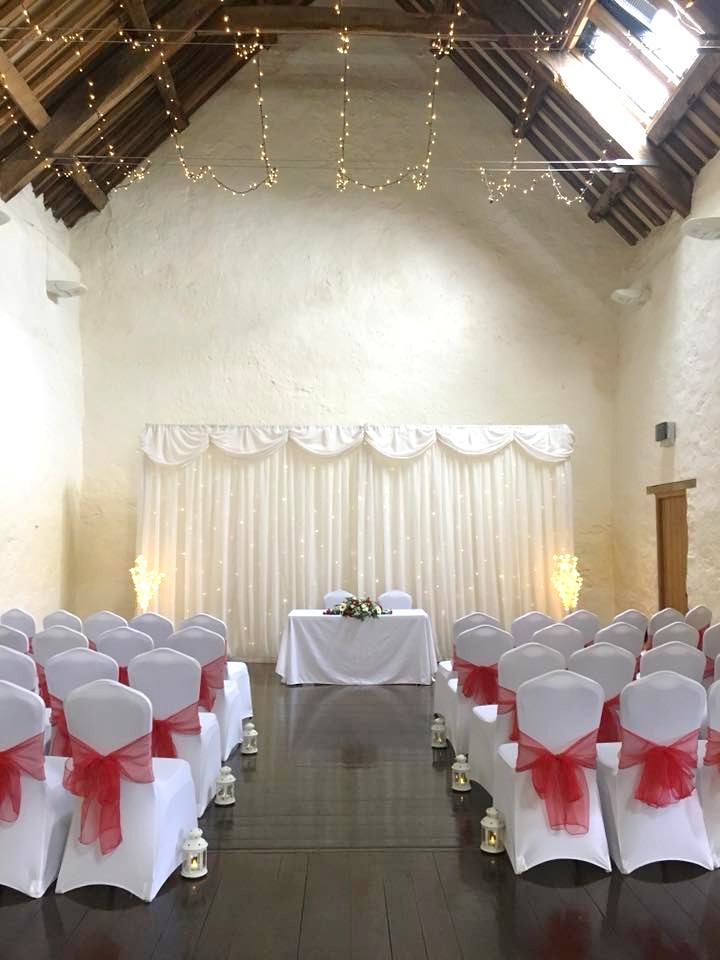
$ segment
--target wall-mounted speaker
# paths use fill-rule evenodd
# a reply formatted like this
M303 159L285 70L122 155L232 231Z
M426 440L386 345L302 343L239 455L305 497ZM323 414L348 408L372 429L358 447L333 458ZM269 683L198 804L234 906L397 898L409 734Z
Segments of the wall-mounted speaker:
M673 446L676 438L676 426L675 422L670 422L666 421L655 425L655 440L662 446Z

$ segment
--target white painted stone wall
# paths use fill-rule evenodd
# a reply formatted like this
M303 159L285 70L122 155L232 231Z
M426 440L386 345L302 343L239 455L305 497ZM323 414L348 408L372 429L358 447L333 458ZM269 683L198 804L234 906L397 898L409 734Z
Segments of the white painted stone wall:
M645 493L647 485L696 477L697 489L688 492L689 553L688 562L688 596L690 605L705 603L720 616L720 486L718 479L720 436L720 242L699 241L682 235L680 219L674 220L648 240L639 250L626 279L628 283L648 284L653 294L644 307L619 310L620 354L614 465L615 566L618 604L639 606L651 610L657 607L657 575L655 521L655 498ZM692 216L720 216L720 158L715 157L701 173L695 188ZM677 444L665 449L654 442L654 423L666 420L677 421Z
M0 461L0 610L20 605L39 618L53 608L72 602L72 532L82 469L82 419L83 397L82 364L77 300L54 304L46 295L46 266L49 243L65 253L68 247L67 231L44 210L29 188L4 207L12 220L0 227L0 432L3 452Z
M265 57L265 97L270 119L270 154L280 168L279 186L236 200L207 183L191 187L178 169L170 143L157 150L148 179L114 195L108 209L81 222L72 233L73 250L90 290L81 305L87 408L77 580L80 613L106 606L128 614L133 607L128 572L135 545L137 437L145 422L569 422L575 431L576 546L587 582L583 602L606 617L613 612L611 530L611 452L617 345L608 292L616 285L629 251L609 229L591 224L581 206L568 207L552 199L550 185L491 207L472 163L510 156L510 126L450 62L443 67L438 108L439 134L431 186L422 194L406 186L375 195L334 189L334 163L340 111L339 58L330 37L297 43L285 38ZM421 43L357 39L352 67L351 169L370 176L369 159L389 175L423 155L425 92L433 69ZM252 73L246 68L194 116L184 139L187 158L212 156L219 171L224 157L257 157ZM222 170L228 181L241 185L256 176L256 168Z

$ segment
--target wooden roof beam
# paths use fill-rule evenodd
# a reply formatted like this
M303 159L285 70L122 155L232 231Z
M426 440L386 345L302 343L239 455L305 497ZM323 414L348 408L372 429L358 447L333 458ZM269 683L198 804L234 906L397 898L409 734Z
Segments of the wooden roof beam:
M160 52L140 53L123 48L114 54L93 73L94 93L94 112L88 109L86 84L82 82L71 92L49 120L48 124L34 137L34 146L39 154L31 153L23 143L0 164L0 195L6 201L16 194L43 169L46 157L66 153L82 134L97 124L97 111L105 115L147 77L153 75L161 61ZM181 0L163 20L162 25L170 37L163 46L166 57L181 47L219 6L218 0Z
M597 222L605 218L611 209L619 200L629 185L631 175L628 171L612 174L607 185L600 195L592 205L588 214L593 221Z
M647 128L648 139L655 144L661 144L674 129L706 87L720 70L720 53L709 52L700 55L684 76L672 96L657 113Z
M184 130L189 124L179 99L170 67L164 62L160 62L157 68L155 82L168 114L172 119L177 130ZM131 25L136 28L152 31L153 27L145 6L144 0L121 0L121 6L127 11Z
M590 14L596 0L580 0L574 12L569 16L568 21L564 29L564 39L560 45L561 49L568 50L572 50L577 44L588 20Z
M4 50L0 47L0 80L9 95L32 125L39 131L46 127L50 121L50 117L20 73L14 66ZM107 196L87 172L79 167L72 169L71 179L98 211L103 209L107 202ZM26 144L17 149L24 150L29 156L30 152Z

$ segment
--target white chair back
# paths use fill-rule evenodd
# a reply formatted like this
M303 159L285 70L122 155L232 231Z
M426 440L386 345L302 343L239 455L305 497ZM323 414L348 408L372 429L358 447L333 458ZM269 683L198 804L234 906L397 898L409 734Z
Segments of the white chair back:
M174 627L171 620L159 614L152 612L148 612L134 617L129 621L129 626L151 637L154 643L155 647L163 646L168 637L173 633Z
M455 645L457 655L463 659L476 665L484 666L496 663L503 654L513 648L513 638L509 633L497 627L489 625L481 625L465 631L458 636Z
M103 633L113 628L121 626L127 626L127 621L122 617L112 612L106 610L102 610L88 616L83 622L83 632L91 642L95 643L98 637Z
M535 632L532 638L534 642L541 643L563 654L566 661L572 653L583 648L585 640L579 630L564 623L553 623Z
M130 686L144 693L152 703L154 716L163 719L174 714L190 704L198 701L200 689L201 673L200 665L195 658L169 648L159 648L136 656L128 668Z
M580 609L571 613L564 617L563 622L579 630L583 636L584 643L588 644L593 642L600 628L600 621L597 615L585 609Z
M538 611L531 611L511 621L510 631L515 641L515 645L517 646L530 641L538 630L556 623L554 619L543 613Z
M34 618L27 612L19 608L11 608L0 615L0 624L13 628L22 632L29 638L33 637L36 630L36 626Z
M43 627L48 628L54 626L64 626L79 632L83 632L83 626L81 618L72 613L64 609L60 609L46 615L43 619Z
M700 650L680 641L671 641L646 651L643 655L640 662L640 676L644 677L659 671L671 671L698 682L702 681L705 670L706 662L705 654Z
M21 631L15 628L4 625L0 625L0 646L9 648L24 653L28 653L29 645L28 637Z
M347 598L353 596L353 594L346 590L342 589L336 589L324 595L323 603L325 608L330 608L341 602Z
M133 657L153 649L154 644L152 638L146 634L127 626L119 626L108 630L96 638L96 646L98 651L111 657L121 666L127 666Z
M632 682L635 672L636 659L633 654L616 645L596 641L592 645L572 654L568 661L568 669L578 674L596 681L603 689L606 700L616 697L628 683Z
M37 694L11 682L0 680L0 751L10 748L44 731L46 718L45 707L42 700Z
M643 646L645 635L645 629L640 629L626 621L613 621L610 625L598 631L594 643L607 643L612 644L631 653L635 657L639 656Z
M648 635L652 638L656 632L671 623L678 622L684 622L684 616L678 611L673 608L665 608L651 616L648 625Z
M652 637L652 647L656 647L662 644L676 641L688 644L695 647L699 646L699 631L689 624L682 621L674 621L656 631Z
M707 718L708 726L716 731L720 731L720 684L716 680L710 687L707 693Z
M111 657L88 648L75 648L55 655L48 660L45 667L48 691L63 702L74 689L96 680L103 679L118 681L118 663Z
M460 634L474 627L485 625L500 627L499 621L495 618L487 614L480 612L472 612L457 619L453 625L453 641L455 641Z
M67 627L59 626L54 626L41 631L33 637L33 655L37 663L44 667L49 659L59 653L72 649L81 647L88 648L88 639L81 633Z
M226 640L227 630L225 622L218 618L206 613L198 613L185 619L181 624L181 629L194 626L200 627L218 634Z
M378 601L384 609L394 610L405 609L412 609L413 600L410 594L397 589L392 589L383 593L378 597Z
M648 628L648 619L646 615L637 609L631 608L618 614L613 618L612 623L627 623L637 628L642 633L644 638Z
M703 630L711 624L712 618L712 611L706 606L701 604L695 606L689 610L685 617L685 621L699 631Z
M620 720L622 727L650 741L661 744L670 743L693 730L700 728L704 718L706 703L705 691L700 683L674 672L662 670L639 678L625 687L620 697ZM654 651L648 651L642 658L650 657ZM672 703L672 709L667 708Z
M711 626L706 629L703 638L703 650L706 656L714 660L720 653L720 623Z
M558 670L527 681L517 689L517 708L519 729L554 753L559 752L589 732L598 728L605 697L601 686L592 680L566 670Z
M516 691L521 683L547 673L565 668L565 657L559 652L549 648L542 644L529 642L518 647L514 647L502 654L498 662L498 681L501 687L511 690Z
M225 651L225 642L222 636L218 634L201 627L193 626L181 629L170 636L166 642L166 647L178 651L196 659L201 667L223 655Z
M6 646L0 646L0 679L17 685L27 690L37 691L37 675L35 661L27 654Z
M65 714L69 733L103 756L151 732L152 726L152 707L148 698L142 693L110 680L99 679L77 688L69 694L64 703Z

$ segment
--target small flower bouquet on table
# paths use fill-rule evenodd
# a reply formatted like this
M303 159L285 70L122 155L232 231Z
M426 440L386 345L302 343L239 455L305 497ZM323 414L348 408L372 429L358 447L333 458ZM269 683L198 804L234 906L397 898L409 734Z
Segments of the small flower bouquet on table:
M386 610L376 601L369 597L359 598L353 596L345 599L331 608L327 609L323 612L327 615L334 615L354 618L362 620L369 618L376 618L380 616L392 613L392 610Z

